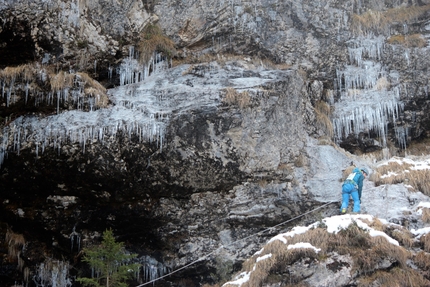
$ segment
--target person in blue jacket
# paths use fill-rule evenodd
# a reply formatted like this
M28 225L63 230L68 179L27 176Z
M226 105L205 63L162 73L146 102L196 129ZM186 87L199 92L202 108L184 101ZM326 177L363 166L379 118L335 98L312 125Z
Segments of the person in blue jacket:
M350 197L352 197L354 202L353 211L355 213L360 213L360 205L363 185L363 181L368 175L368 170L365 168L355 168L349 176L347 177L342 186L342 204L340 210L342 214L346 213L347 207L348 209L349 201Z

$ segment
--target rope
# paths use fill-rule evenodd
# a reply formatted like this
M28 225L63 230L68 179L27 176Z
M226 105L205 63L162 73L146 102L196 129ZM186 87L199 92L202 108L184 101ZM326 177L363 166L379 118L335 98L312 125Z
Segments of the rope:
M286 221L280 223L271 227L265 229L256 233L235 241L226 245L227 246L234 245L234 244L239 242L250 238L268 231L297 219L313 212L324 207L333 203L337 202L337 200L333 200L325 204L314 209L297 216ZM135 287L141 287L157 281L161 279L165 278L186 268L200 261L213 254L217 251L225 247L226 246L222 245L220 247L198 259L183 266L167 274L137 286Z

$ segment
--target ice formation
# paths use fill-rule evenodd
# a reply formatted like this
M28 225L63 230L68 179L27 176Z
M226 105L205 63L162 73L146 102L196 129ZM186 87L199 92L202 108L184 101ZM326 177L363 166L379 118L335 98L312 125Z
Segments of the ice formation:
M84 153L90 144L111 142L120 134L137 141L150 142L162 151L165 141L166 131L172 117L189 114L196 110L215 110L221 103L221 98L227 87L233 88L239 92L247 91L250 96L255 95L260 88L267 83L283 80L292 71L282 70L269 70L262 66L255 70L259 75L250 77L245 71L248 64L236 61L228 62L221 66L214 62L204 63L197 65L182 65L172 68L170 63L158 56L154 55L149 64L149 75L142 72L142 65L132 59L138 56L131 48L130 55L116 72L124 84L109 90L108 95L111 104L96 107L97 97L87 101L79 96L79 89L71 89L40 96L40 100L48 101L54 105L68 97L69 101L75 96L75 110L58 110L59 114L42 117L35 115L22 116L8 122L0 133L0 166L5 161L8 152L19 153L21 149L33 150L38 157L48 148L54 148L58 153L62 152L65 144L80 145ZM36 75L42 79L46 79L46 73L42 70Z
M46 287L65 287L72 286L72 283L69 277L69 271L70 265L66 262L48 259L44 262L39 264L35 274L33 280L37 286Z
M403 109L403 105L400 100L401 87L397 83L396 72L392 71L388 74L378 61L381 57L384 40L382 36L376 37L370 35L355 39L348 42L349 48L348 48L351 65L347 65L342 69L337 69L337 76L336 85L340 96L339 100L335 103L335 109L333 121L335 140L339 141L351 134L357 135L361 132L366 132L375 131L382 143L382 147L386 145L386 140L387 126L389 122L395 123ZM400 127L397 133L398 137L398 141L401 146L405 146L405 134Z
M375 37L369 35L365 37L363 36L349 41L346 43L350 46L348 47L349 55L349 59L351 64L355 64L358 66L362 66L363 57L374 60L380 60L385 40L383 36Z
M120 84L123 85L131 84L140 82L147 78L151 74L155 73L159 73L168 69L171 65L163 55L159 53L154 53L148 62L141 65L138 60L138 53L136 53L134 48L132 45L129 49L129 57L125 58L118 69L118 73L120 76Z
M149 256L142 256L144 257L140 257L138 261L141 266L142 272L140 275L145 282L147 282L152 281L169 273L170 272L170 268L169 268L156 260L156 259Z
M100 96L96 92L93 97L86 97L84 90L85 83L80 80L79 74L77 74L73 90L67 87L47 94L39 93L35 95L35 106L42 102L57 106L57 115L50 116L42 118L37 116L21 116L6 125L0 137L0 167L5 159L8 149L19 153L24 146L33 143L36 155L37 156L49 146L55 148L60 153L62 144L69 142L80 144L84 153L87 144L94 141L99 141L103 143L106 138L115 137L120 131L130 138L135 136L141 141L155 142L161 150L163 144L165 128L168 117L167 113L161 105L162 99L159 94L148 91L141 93L137 92L138 88L134 83L142 81L144 77L136 77L135 71L141 66L138 61L130 57L122 63L121 67L128 65L129 69L123 69L119 71L121 79L126 79L133 75L135 79L130 81L123 81L124 86L111 91L110 97L115 106L109 108L95 109L96 103ZM168 65L160 56L154 55L149 64L153 73L165 70ZM59 104L64 101L71 101L76 109L60 113ZM12 100L14 81L9 84L10 88L6 92L8 106ZM43 80L46 76L45 72L41 70L40 75ZM147 71L144 76L149 78L149 69ZM6 81L3 81L3 92ZM86 106L89 111L83 111ZM130 49L130 55L134 51Z

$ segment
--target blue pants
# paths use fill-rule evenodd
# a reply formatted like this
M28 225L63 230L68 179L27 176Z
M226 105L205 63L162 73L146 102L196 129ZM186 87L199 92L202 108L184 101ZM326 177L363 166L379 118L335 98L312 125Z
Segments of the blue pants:
M342 186L342 204L340 209L341 211L344 207L345 209L348 207L349 203L350 196L352 197L354 201L353 212L360 212L360 203L358 191L354 185L349 183L347 183Z

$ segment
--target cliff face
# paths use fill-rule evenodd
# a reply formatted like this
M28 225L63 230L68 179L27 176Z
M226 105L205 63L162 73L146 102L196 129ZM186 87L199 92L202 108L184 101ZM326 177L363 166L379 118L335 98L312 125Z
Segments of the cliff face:
M336 201L339 196L341 171L358 159L328 144L331 138L349 151L358 153L381 150L395 154L417 140L425 140L429 129L428 98L428 70L429 4L424 1L323 1L65 1L9 1L0 3L0 60L2 91L0 113L2 128L0 146L2 234L22 234L27 243L18 258L3 259L0 274L8 286L23 278L25 268L33 276L40 275L35 268L48 258L63 258L77 269L82 267L79 252L81 247L96 242L104 229L111 228L128 249L138 253L144 271L136 283L148 281L199 258L218 248L311 210L324 202ZM236 243L209 260L198 263L196 269L172 276L158 284L204 284L224 280L219 264L233 263L228 272L233 271L271 235L275 230L263 236ZM146 26L157 24L176 47L172 63L163 57L153 59L143 68L134 58L145 53L141 44L151 36L143 34ZM337 203L301 220L310 224L316 217L337 214ZM2 242L3 254L10 243Z

